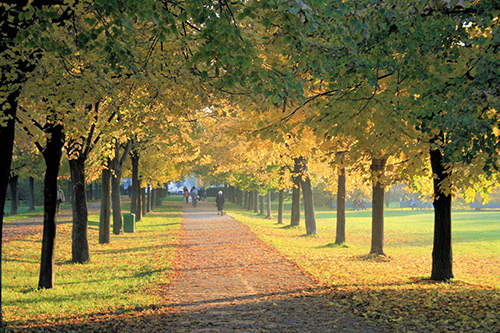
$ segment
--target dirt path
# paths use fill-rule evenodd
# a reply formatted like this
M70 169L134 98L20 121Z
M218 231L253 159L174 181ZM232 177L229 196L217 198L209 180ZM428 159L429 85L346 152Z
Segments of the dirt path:
M325 289L295 265L284 258L278 251L259 240L246 226L229 216L218 216L212 203L201 203L198 207L186 206L178 267L179 275L177 280L170 288L166 296L174 314L173 319L169 326L172 332L185 331L230 331L253 332L271 331L290 332L331 332L335 331L350 332L372 332L379 331L375 325L341 313L324 297Z

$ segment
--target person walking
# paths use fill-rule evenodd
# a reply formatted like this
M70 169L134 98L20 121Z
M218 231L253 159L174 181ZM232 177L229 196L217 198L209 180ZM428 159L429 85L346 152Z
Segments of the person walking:
M184 186L183 190L184 192L185 203L188 203L189 198L190 194L188 189L187 186Z
M196 207L197 202L199 198L198 195L198 190L193 186L191 190L191 194L192 202L193 206Z
M57 205L56 206L56 214L59 214L60 205L65 201L65 196L64 192L58 184L57 186L57 194L56 201Z
M223 213L225 201L224 195L222 191L219 191L216 198L216 202L218 213L217 211L218 216L219 214L222 216L224 215L224 211Z

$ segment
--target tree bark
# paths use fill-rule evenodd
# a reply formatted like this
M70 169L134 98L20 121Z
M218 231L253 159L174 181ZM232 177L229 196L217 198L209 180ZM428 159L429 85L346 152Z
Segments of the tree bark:
M259 195L259 215L264 215L264 202L265 196L261 195Z
M2 254L3 226L3 221L6 196L11 165L15 130L15 124L14 120L16 115L18 100L17 100L22 88L20 87L8 95L4 103L0 103L0 107L5 117L5 126L0 126L0 156L2 160L0 164L0 247L0 259ZM0 260L0 330L3 326L2 305L2 260ZM2 38L0 44L2 53L5 49L5 42L7 39ZM3 80L3 74L2 76L1 86L8 86L12 83ZM1 28L2 34L8 27L5 23ZM15 37L16 31L12 37Z
M376 254L385 255L383 247L384 245L384 208L385 188L383 183L384 181L384 174L386 158L378 159L373 158L372 161L371 169L373 173L372 184L372 231L371 248L370 253Z
M252 210L253 208L253 195L251 191L247 191L246 196L247 200L247 204L246 206L247 210Z
M28 203L29 211L34 211L35 209L35 205L34 186L34 179L33 177L29 177L28 180Z
M283 220L284 204L284 190L280 188L279 193L278 212L278 224L283 224Z
M271 219L271 199L272 193L269 189L267 196L267 213L266 217L267 219Z
M336 237L335 244L341 245L341 244L345 243L345 207L346 185L346 181L345 168L342 167L339 172L338 178L337 201L337 212Z
M451 226L452 222L451 217L451 195L444 192L440 185L450 174L443 165L443 155L439 149L431 149L430 154L431 165L434 177L433 176L434 197L433 201L434 207L434 238L432 256L432 267L431 280L440 281L445 281L453 278L452 265L452 239Z
M88 196L87 196L89 200L92 200L94 193L93 195L94 191L93 188L93 183L89 183L88 186Z
M300 162L298 158L294 158L294 168L292 178L294 185L292 192L291 218L290 226L300 226L300 208L301 204L300 197L301 197L300 192L301 179L300 170Z
M48 289L54 287L55 274L54 267L54 255L56 230L57 190L57 178L59 173L60 163L64 141L63 126L59 125L50 125L46 132L50 134L47 139L47 143L45 149L42 153L46 166L46 170L44 178L44 215L40 271L38 289Z
M72 235L72 261L76 263L82 263L86 262L90 259L88 241L88 218L87 195L85 187L85 161L80 154L79 157L69 160L70 170L73 188L72 203L73 222Z
M99 234L99 244L110 244L110 233L111 201L111 172L107 164L102 171L102 183L101 206L100 211Z
M142 188L140 189L141 193L141 204L142 202L141 209L142 207L141 212L142 216L145 216L146 214L146 188Z
M9 178L9 182L10 188L11 197L10 214L15 216L18 212L18 204L19 200L18 189L18 180L19 176L18 175L14 175Z
M151 186L148 185L147 188L147 192L146 209L146 213L149 213L151 210Z
M71 183L71 179L70 179L66 181L66 191L67 195L65 197L65 202L66 204L70 204L72 196L72 194L71 187L72 187Z
M257 189L252 192L253 196L253 211L254 213L258 213L259 211L259 206L258 208L259 201Z
M111 184L112 188L112 199L113 221L113 233L116 235L123 233L122 207L121 202L121 196L120 185L122 169L124 163L126 159L129 154L131 147L131 143L129 140L124 147L124 151L121 155L120 152L122 145L115 143L115 155L111 162L112 174Z
M139 157L138 153L132 151L131 155L132 169L132 185L131 200L131 204L130 213L136 214L137 212L138 195L139 181L138 175ZM136 222L137 220L137 215L136 217Z
M302 174L301 181L301 185L303 193L304 203L304 210L306 230L307 235L317 235L315 216L314 204L314 200L311 182L308 172L307 165L305 159L302 157L300 158Z

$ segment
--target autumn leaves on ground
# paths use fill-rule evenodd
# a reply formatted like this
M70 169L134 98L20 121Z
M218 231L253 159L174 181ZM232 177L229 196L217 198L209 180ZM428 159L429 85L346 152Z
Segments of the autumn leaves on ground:
M218 217L213 207L213 218L197 221L205 230L198 230L186 241L186 234L194 229L188 225L181 226L183 203L171 199L138 223L136 232L117 236L107 245L97 245L98 224L96 215L90 217L91 262L84 264L71 264L71 224L59 224L56 252L56 289L36 291L39 266L40 232L4 243L4 314L8 331L45 330L161 331L200 330L205 329L254 331L263 330L293 331L304 325L303 330L384 331L499 331L500 291L499 241L500 237L500 212L459 211L455 213L454 238L455 279L447 283L429 282L432 242L432 212L390 209L386 213L386 256L369 256L370 211L348 212L347 247L335 247L331 242L334 237L334 211L318 210L318 237L305 237L303 226L290 228L232 205L228 207L229 217ZM216 275L225 276L226 286L214 285ZM189 262L189 251L207 255ZM241 223L248 225L250 231L242 231ZM253 233L264 242L253 240ZM186 288L185 279L193 288Z

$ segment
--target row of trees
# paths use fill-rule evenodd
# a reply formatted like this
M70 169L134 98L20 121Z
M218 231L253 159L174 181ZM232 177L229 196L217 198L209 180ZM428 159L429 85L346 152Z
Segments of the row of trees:
M1 26L0 56L1 78L0 155L5 162L0 165L0 209L4 207L15 139L17 156L39 156L44 162L44 230L39 288L53 287L53 259L57 181L63 154L68 158L72 184L73 228L73 261L88 261L86 181L102 178L103 188L118 187L129 154L134 189L155 186L193 171L218 177L244 191L266 191L293 188L293 198L304 196L307 234L316 234L311 184L321 178L337 185L339 238L342 243L343 199L351 183L371 183L373 195L373 233L372 252L383 253L383 195L385 187L398 180L415 185L432 182L435 213L435 229L432 280L452 279L451 236L451 199L459 190L467 194L495 185L499 169L498 86L499 9L497 1L337 1L220 1L198 0L175 2L159 0L110 2L105 0L44 2L35 0L5 2L0 6ZM121 207L119 201L104 195L105 200L112 201L115 233L119 233ZM103 232L109 229L106 211L102 213ZM132 199L133 210L138 209L138 200Z

